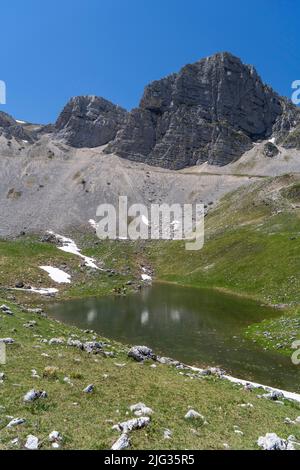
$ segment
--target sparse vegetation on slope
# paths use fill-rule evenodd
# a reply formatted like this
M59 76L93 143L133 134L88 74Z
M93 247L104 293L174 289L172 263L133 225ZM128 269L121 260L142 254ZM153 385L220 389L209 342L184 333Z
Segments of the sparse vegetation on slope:
M7 346L8 357L7 364L0 367L5 376L0 388L0 449L23 448L27 436L31 434L38 437L42 449L52 448L47 436L55 430L63 436L62 449L108 449L118 439L119 433L111 429L113 425L135 417L128 407L142 401L154 411L149 427L131 433L132 449L224 449L227 445L234 449L257 449L257 438L271 431L286 439L292 433L299 439L299 426L284 423L286 416L293 421L300 413L300 406L287 401L284 406L279 406L272 401L256 398L257 391L246 391L240 387L214 377L191 378L175 368L163 365L152 368L153 361L141 365L128 358L126 347L110 341L104 350L115 353L115 357L106 357L90 354L66 345L68 338L91 341L95 338L94 334L63 325L34 313L29 313L9 304L14 316L0 313L0 337L12 337L16 343ZM22 397L31 389L46 390L48 398L25 404ZM203 424L202 420L188 420L183 417L191 407L204 416L207 424ZM9 429L5 428L12 418L25 418L26 423ZM82 391L88 384L94 384L94 393L86 394ZM51 338L61 338L66 341L62 344L48 344ZM166 428L172 432L171 439L164 439L164 432ZM33 322L31 327L25 327L29 322ZM97 340L108 342L97 336Z
M299 272L300 268L300 200L298 190L300 175L285 175L260 181L246 188L242 188L224 197L217 207L206 217L206 242L204 248L197 252L186 252L182 242L168 243L164 242L149 246L150 258L156 270L157 277L162 280L195 286L207 286L231 291L243 295L248 295L269 304L283 304L287 309L283 319L272 320L272 328L274 335L267 338L262 334L268 327L268 321L248 330L253 333L253 339L260 342L264 347L273 348L290 354L292 341L295 335L299 337L299 328L292 328L289 335L288 314L292 325L299 318L300 286ZM283 342L282 348L277 346Z
M200 448L213 449L224 448L224 443L235 449L256 448L256 441L259 436L271 431L285 438L292 433L299 439L299 427L284 423L286 416L293 420L300 414L298 405L277 406L272 401L256 399L256 393L239 389L231 384L212 377L191 379L176 369L160 365L156 368L150 367L151 363L140 365L128 359L125 347L111 341L108 351L115 351L116 358L90 355L62 344L51 346L42 340L54 337L88 339L94 335L26 312L9 303L15 315L0 314L0 337L13 337L16 342L8 347L8 364L0 368L6 376L0 387L1 404L0 417L2 428L0 432L0 448L13 448L12 440L19 437L18 446L22 447L28 434L38 435L43 448L49 448L48 435L55 429L64 436L63 448L109 448L118 436L111 426L132 417L129 406L141 401L154 410L150 427L132 434L132 448L137 449L173 449ZM206 242L202 251L186 252L182 242L98 242L93 235L76 235L76 240L84 253L94 258L105 271L93 272L82 266L78 257L59 251L55 245L40 242L37 237L24 237L14 240L0 242L1 282L3 302L7 303L9 298L30 305L42 301L34 294L5 290L20 279L29 284L50 287L58 286L37 266L46 265L61 267L72 275L72 284L59 286L59 299L98 295L138 288L142 265L152 266L157 280L201 287L213 287L257 298L266 303L288 305L281 318L250 326L246 334L264 346L289 355L291 342L299 336L299 241L298 176L287 175L281 177L262 180L226 196L206 218ZM23 395L32 388L48 391L48 399L26 406L22 401ZM207 425L187 421L183 418L190 406L205 416ZM9 420L7 416L26 418L26 423L16 428L6 429ZM88 397L82 391L90 382L95 385L95 392ZM172 439L164 440L164 428L172 430ZM32 327L23 327L30 319L38 322ZM238 405L253 403L253 408L243 408ZM40 378L32 377L33 368ZM63 380L68 376L73 386ZM239 428L244 434L236 433Z

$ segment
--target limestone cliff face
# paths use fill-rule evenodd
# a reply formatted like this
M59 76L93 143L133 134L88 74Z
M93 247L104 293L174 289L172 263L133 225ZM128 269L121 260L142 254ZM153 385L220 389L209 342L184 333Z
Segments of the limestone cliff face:
M81 96L73 98L68 102L54 125L42 126L27 124L21 125L10 116L0 112L0 137L4 136L2 147L7 150L7 140L15 139L16 149L23 139L30 144L37 143L47 133L51 142L59 141L76 148L106 146L105 151L127 159L152 165L172 169L179 169L207 162L214 165L223 166L238 159L258 141L269 139L287 148L300 148L300 110L289 101L275 93L271 88L264 84L253 67L242 63L240 59L226 52L219 53L182 68L179 72L152 83L146 87L138 108L134 109L130 112L100 97L92 96ZM9 141L11 154L15 150Z
M94 96L79 96L71 99L67 104L60 115L55 125L58 137L62 138L66 143L74 147L80 148L85 147L96 147L106 144L115 138L117 132L120 128L124 121L125 116L127 112L123 109L102 98Z
M270 137L274 132L278 135L286 134L299 118L298 110L292 104L280 97L269 87L264 84L252 66L245 65L237 58L228 53L221 53L182 68L179 73L154 82L147 86L138 108L127 114L124 125L118 132L115 140L108 145L106 151L115 153L125 158L172 169L178 169L208 161L210 164L225 165L239 158L245 151L250 149L255 141Z

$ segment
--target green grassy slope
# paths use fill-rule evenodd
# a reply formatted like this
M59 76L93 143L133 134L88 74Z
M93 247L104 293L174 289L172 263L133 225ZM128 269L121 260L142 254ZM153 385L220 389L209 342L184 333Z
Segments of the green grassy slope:
M111 428L114 423L131 418L128 406L141 401L155 411L150 428L132 433L132 445L134 449L171 449L224 448L224 443L235 449L256 448L256 439L267 432L275 432L284 438L293 433L299 439L299 428L283 424L285 416L293 419L300 414L299 407L289 404L278 406L272 402L257 399L255 392L247 392L229 383L212 378L192 379L167 366L159 366L153 370L148 363L141 365L128 360L123 346L111 342L111 350L115 350L116 358L105 358L86 354L65 346L51 346L40 341L44 338L61 337L68 339L73 333L81 339L88 339L93 335L23 311L10 303L15 314L12 318L0 312L0 337L13 337L17 342L8 348L8 363L0 368L7 376L0 386L0 448L12 448L11 440L19 436L21 446L29 433L39 436L43 448L49 448L47 437L52 430L60 431L64 437L64 448L109 448L118 436ZM182 242L99 242L93 235L71 234L85 254L93 257L105 270L94 273L81 266L78 257L60 251L53 245L40 242L37 237L23 237L16 240L0 240L0 303L12 300L30 305L40 304L42 297L9 290L18 279L37 287L58 287L38 266L49 265L66 269L72 275L72 284L59 286L58 300L91 295L103 295L120 289L121 293L137 288L140 283L141 264L151 265L155 272L155 279L200 287L209 286L251 296L268 303L282 303L290 305L281 318L250 326L247 335L265 346L289 354L291 341L299 336L299 206L299 176L286 175L281 177L265 179L227 195L206 218L206 244L200 252L186 252ZM48 391L49 399L26 406L22 401L23 394L33 387ZM204 415L209 423L204 426L196 422L188 422L183 418L190 406ZM4 429L9 420L8 416L27 418L26 424L11 430ZM96 384L95 394L87 397L81 390L90 383ZM163 431L166 427L173 431L172 440L164 440ZM38 322L31 330L23 326L29 319ZM250 402L254 408L242 408L237 405ZM236 425L244 432L243 437L233 431ZM31 369L36 369L40 379L31 377ZM70 377L73 387L62 381L66 376ZM44 370L48 366L53 368L53 375ZM119 368L116 364L126 364Z
M10 304L15 316L0 314L0 337L13 337L16 343L7 347L8 357L7 364L0 366L0 371L5 373L5 380L0 386L0 449L23 448L27 435L32 434L39 438L42 449L51 448L47 435L55 430L60 432L64 438L62 449L108 449L120 435L112 429L112 425L133 418L128 406L142 401L154 411L149 427L132 433L132 449L224 449L224 443L234 449L257 449L256 438L268 432L274 432L286 439L291 433L300 438L299 426L284 425L285 418L295 419L300 413L300 406L287 402L282 407L271 401L256 398L257 391L250 392L228 382L212 377L192 379L176 369L162 365L152 368L150 362L141 365L128 358L124 346L113 342L105 349L115 353L115 358L105 358L100 355L90 355L65 345L51 346L41 340L57 337L67 339L72 336L82 340L92 340L93 334L60 324L32 313L27 313ZM28 405L23 402L24 393L33 388L46 391L49 397ZM188 421L184 417L190 407L203 414L208 424L204 425L199 421ZM26 423L15 428L5 429L11 417L26 418ZM94 394L89 395L83 394L83 389L92 382L95 386ZM166 441L163 436L165 427L172 431L172 438ZM23 326L31 319L38 323L30 329ZM238 405L252 403L254 408L243 408ZM36 370L39 378L32 377L32 369ZM64 377L69 377L73 385L64 382ZM16 446L10 442L16 438L20 440ZM242 431L243 435L235 433L235 426Z
M150 244L148 250L151 261L155 267L158 278L162 280L195 286L206 286L228 290L241 295L248 295L269 304L284 304L288 308L283 318L250 327L248 335L265 347L278 350L286 354L291 354L291 345L294 339L300 337L299 323L300 281L300 175L286 175L279 177L265 179L246 188L241 188L223 198L216 209L207 216L205 229L206 241L203 250L188 253L181 242ZM264 336L264 331L270 331L270 335Z

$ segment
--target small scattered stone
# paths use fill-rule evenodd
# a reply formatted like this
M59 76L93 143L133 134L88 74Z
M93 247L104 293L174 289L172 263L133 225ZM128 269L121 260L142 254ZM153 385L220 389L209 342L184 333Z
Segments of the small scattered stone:
M49 345L60 345L64 344L65 340L62 338L53 338L49 340Z
M279 391L274 390L269 393L265 394L262 395L262 397L270 400L277 401L281 399L282 398L284 398L284 394L283 393Z
M15 427L23 424L27 421L26 420L22 418L15 418L11 420L6 427L9 428Z
M298 417L294 420L294 421L287 417L285 418L284 422L285 424L294 425L300 424L300 416Z
M185 419L198 419L202 420L203 424L207 424L207 422L204 417L204 416L199 413L196 411L192 409L190 409L185 416Z
M58 431L54 431L49 434L49 440L51 444L52 442L52 447L55 448L59 448L63 440L62 436Z
M85 393L90 394L94 392L95 386L92 384L88 385L83 391Z
M34 378L40 379L40 377L35 369L32 369L31 371L32 375L30 375Z
M12 338L0 338L0 342L2 342L9 345L15 343L15 340Z
M104 344L99 342L94 341L92 342L87 342L83 344L83 349L88 353L98 354L98 353L102 352Z
M63 381L71 386L73 386L73 383L72 383L70 378L68 377L64 377Z
M3 304L3 305L0 306L0 310L6 314L9 315L11 315L12 317L13 313L9 307Z
M140 417L144 416L148 416L153 414L153 410L145 405L144 403L140 403L130 406L130 411L134 413L135 415L136 416Z
M33 389L26 393L23 400L27 403L35 401L38 399L42 398L43 399L47 398L47 393L44 391L37 391Z
M13 446L17 446L19 443L19 438L16 438L12 440L11 439L10 444Z
M22 281L17 281L15 284L15 288L21 289L24 288L24 282Z
M79 349L83 350L83 343L81 341L77 340L76 340L69 338L67 342L67 346L74 347L78 348Z
M168 440L172 438L172 431L168 429L165 429L164 432L164 439Z
M37 450L39 446L39 442L38 438L32 435L28 435L27 438L25 445L25 448L29 450Z
M129 447L130 447L130 440L129 436L125 433L123 433L120 437L113 445L111 448L111 450L123 450Z
M37 322L33 320L30 321L22 325L26 328L32 328L36 326L37 324Z

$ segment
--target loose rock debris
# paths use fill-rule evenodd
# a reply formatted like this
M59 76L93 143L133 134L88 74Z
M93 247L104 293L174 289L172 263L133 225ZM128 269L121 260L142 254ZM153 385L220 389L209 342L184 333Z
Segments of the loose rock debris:
M124 422L118 424L113 426L113 429L118 431L121 432L126 433L130 432L134 430L141 429L149 425L150 421L150 417L139 417L141 418L132 419L128 421Z
M35 401L39 399L44 399L48 397L46 391L37 391L33 389L29 391L28 391L23 398L24 402L29 403Z

